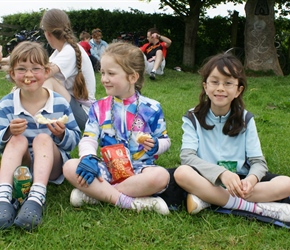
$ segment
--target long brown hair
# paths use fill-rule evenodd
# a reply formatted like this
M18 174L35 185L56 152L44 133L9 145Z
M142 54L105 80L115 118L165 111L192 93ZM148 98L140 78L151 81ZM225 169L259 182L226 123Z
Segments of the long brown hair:
M222 74L226 76L231 76L238 79L238 88L243 86L243 89L238 97L234 99L231 103L231 111L229 117L226 122L223 128L223 133L230 136L235 136L239 134L245 127L243 116L244 109L245 107L243 99L243 94L247 86L247 82L246 77L242 63L234 56L230 54L219 54L214 56L207 59L202 67L199 71L202 78L202 89L201 93L199 97L199 104L194 108L194 113L200 124L204 128L208 130L212 129L215 126L208 125L206 122L206 116L211 106L211 100L207 96L205 91L203 87L203 83L207 81L207 79L212 71L216 68Z
M88 99L88 91L86 86L85 79L82 72L82 60L81 51L77 43L77 40L72 30L70 21L68 15L63 11L59 9L50 9L44 13L41 21L40 26L44 31L49 32L57 39L66 41L74 48L76 56L76 65L78 72L75 78L73 89L73 93L76 99Z

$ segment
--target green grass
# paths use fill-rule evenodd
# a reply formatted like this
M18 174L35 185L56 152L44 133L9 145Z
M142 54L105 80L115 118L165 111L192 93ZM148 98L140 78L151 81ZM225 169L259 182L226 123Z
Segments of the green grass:
M218 214L211 211L203 211L194 216L188 215L185 210L173 213L165 217L154 213L142 212L138 214L134 211L122 210L107 204L101 204L93 206L87 206L77 209L70 206L69 197L73 186L66 182L59 186L48 184L47 204L42 223L37 230L31 233L13 227L0 233L0 249L234 249L289 249L289 230L268 224L229 215ZM289 125L290 119L290 76L285 77L250 77L248 81L249 85L245 95L246 109L254 113L263 151L271 171L280 174L289 174L289 168L290 156L288 147L290 135ZM157 164L168 168L178 166L182 132L181 127L181 116L190 108L197 104L200 87L200 83L198 75L166 69L165 75L152 82L146 76L146 81L142 94L157 100L161 102L166 117L168 133L172 141L172 145L169 151L159 157ZM0 97L8 93L13 85L5 79L5 74L0 72ZM100 75L97 73L97 98L105 96L105 92L100 83ZM73 150L72 156L77 158L77 150Z

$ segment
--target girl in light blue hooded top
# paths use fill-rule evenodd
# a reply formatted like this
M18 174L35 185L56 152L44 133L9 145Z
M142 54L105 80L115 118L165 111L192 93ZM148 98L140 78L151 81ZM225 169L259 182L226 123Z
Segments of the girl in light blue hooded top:
M199 99L199 104L187 113L192 115L196 125L195 127L188 116L184 116L182 128L184 132L182 137L181 158L181 166L176 169L174 176L178 185L188 192L187 199L187 209L190 214L195 214L212 204L225 208L243 210L290 223L290 207L289 203L290 187L290 178L286 176L280 176L268 172L267 164L262 152L254 118L246 122L246 117L248 113L244 108L243 96L247 83L243 66L239 60L230 54L220 54L210 58L199 71L202 77L202 89Z

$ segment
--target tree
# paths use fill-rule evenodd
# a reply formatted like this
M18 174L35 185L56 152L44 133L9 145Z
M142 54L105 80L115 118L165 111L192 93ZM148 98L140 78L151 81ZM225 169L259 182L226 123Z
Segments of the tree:
M275 35L276 33L274 24L275 16L274 10L275 0L248 0L245 6L246 17L245 36L245 68L255 71L267 71L271 70L277 75L283 75L283 72L280 66L276 49L275 44Z
M209 7L215 7L220 4L226 2L226 0L160 0L160 9L166 8L164 7L167 6L174 10L175 14L181 17L185 23L185 34L183 54L183 64L191 68L194 68L195 62L195 48L197 37L197 33L199 26L199 21L201 14L204 14ZM242 0L232 0L234 1L229 0L228 2L242 3ZM152 0L146 0L149 2Z
M274 45L275 33L274 21L275 19L275 4L280 13L286 16L289 12L290 6L289 0L248 0L245 7L246 11L245 44L246 64L246 68L254 70L260 70L264 71L273 70L278 75L283 75L282 71L279 65L276 49ZM206 12L209 7L214 7L222 3L232 2L236 4L241 4L246 2L242 0L164 0L160 0L160 10L167 6L173 9L176 15L180 16L185 21L185 40L183 54L183 64L189 67L193 68L195 64L195 48L197 37L197 33L199 26L199 21L200 15ZM152 0L146 0L149 2Z

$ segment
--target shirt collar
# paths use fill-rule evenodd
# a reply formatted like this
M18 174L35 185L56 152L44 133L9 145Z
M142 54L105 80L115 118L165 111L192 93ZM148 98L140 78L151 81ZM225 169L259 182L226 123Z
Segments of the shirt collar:
M118 103L122 103L122 101L124 105L128 105L135 102L137 99L137 95L139 95L135 92L132 96L127 98L123 99L122 100L115 96L114 97L114 101Z
M22 113L28 114L26 113L29 113L25 110L20 101L20 90L18 87L13 93L14 112L14 115L18 115ZM48 93L49 93L49 97L45 105L42 109L40 109L38 113L42 113L40 112L45 111L48 113L53 113L53 92L49 89L47 89Z
M211 109L210 108L208 115L209 113L209 117L213 120L221 122L225 122L228 118L230 114L231 110L227 111L229 112L223 116L217 116L213 113Z

